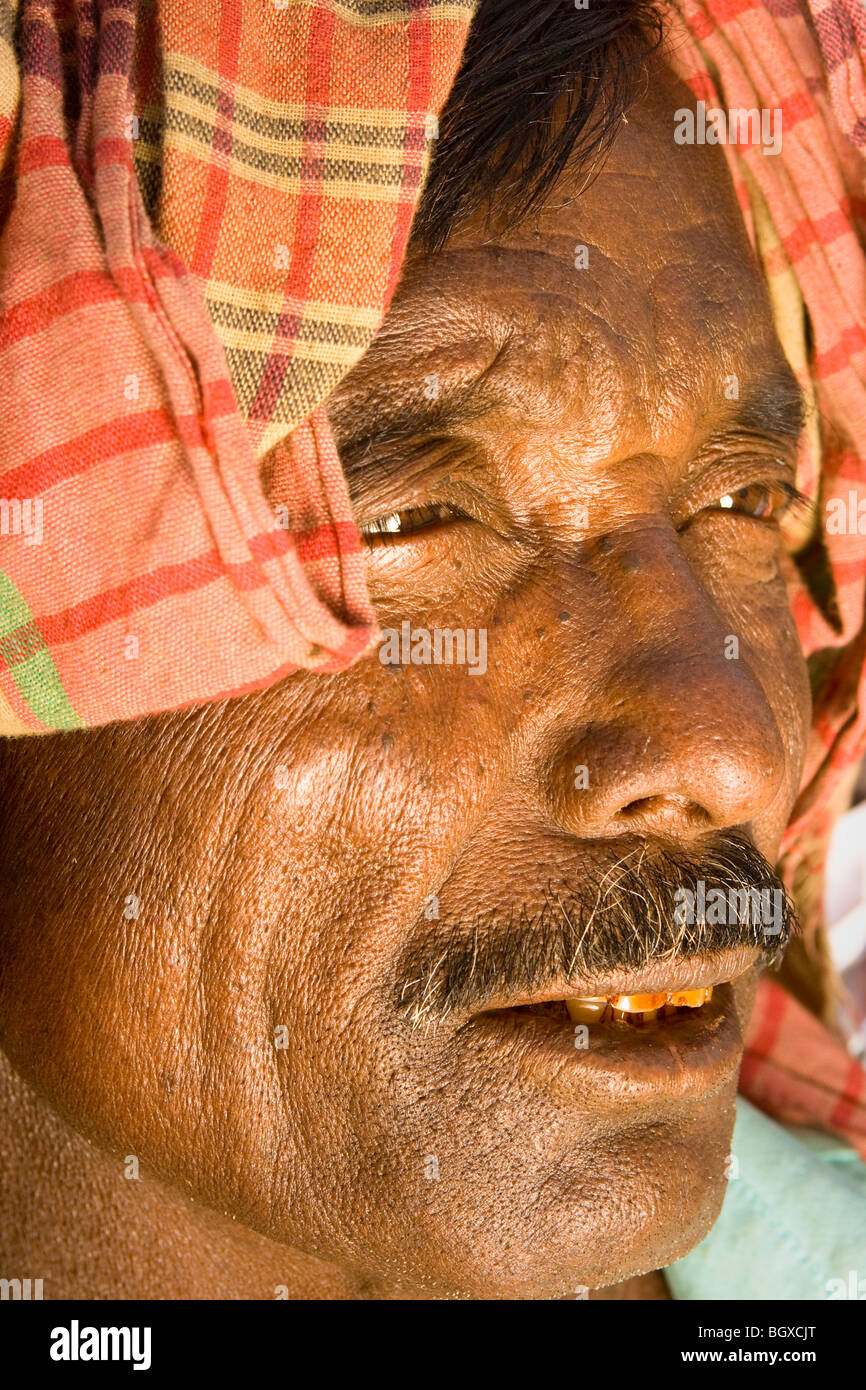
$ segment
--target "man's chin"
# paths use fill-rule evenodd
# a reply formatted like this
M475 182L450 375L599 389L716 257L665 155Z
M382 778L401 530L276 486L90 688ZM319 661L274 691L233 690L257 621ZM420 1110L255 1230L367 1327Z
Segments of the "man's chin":
M693 1250L709 1232L718 1217L724 1197L724 1184L714 1184L702 1194L694 1211L675 1228L669 1226L652 1232L649 1240L646 1231L612 1231L610 1242L603 1240L591 1251L562 1251L559 1260L551 1250L527 1251L522 1261L513 1253L511 1268L506 1272L500 1267L486 1280L473 1281L473 1289L457 1288L454 1293L475 1299L542 1300L581 1298L590 1290L600 1289L662 1269Z
M602 1289L629 1279L661 1270L689 1253L706 1237L718 1218L725 1197L726 1183L713 1182L706 1190L689 1220L674 1228L668 1228L659 1233L660 1238L654 1242L652 1250L633 1251L628 1258L605 1272L603 1276L595 1275L587 1287L593 1289Z
M585 1297L587 1290L601 1288L662 1268L688 1253L703 1239L717 1219L724 1197L734 1111L732 1094L711 1097L691 1115L629 1127L625 1135L599 1136L596 1159L583 1141L572 1165L560 1161L551 1172L519 1175L504 1157L503 1170L510 1169L512 1181L505 1184L488 1162L486 1178L476 1169L476 1180L446 1194L437 1212L419 1216L415 1238L423 1225L424 1237L413 1253L414 1278L405 1267L400 1284L427 1297L478 1300L544 1300Z
M661 1269L689 1253L706 1236L717 1219L724 1197L724 1184L715 1184L703 1195L698 1209L676 1230L668 1228L647 1241L641 1233L615 1233L611 1243L616 1247L613 1259L603 1240L592 1251L558 1248L520 1249L517 1241L487 1263L483 1252L477 1250L462 1269L454 1271L453 1278L410 1280L405 1286L407 1293L440 1299L484 1301L497 1300L543 1301L586 1298L588 1291L605 1288Z

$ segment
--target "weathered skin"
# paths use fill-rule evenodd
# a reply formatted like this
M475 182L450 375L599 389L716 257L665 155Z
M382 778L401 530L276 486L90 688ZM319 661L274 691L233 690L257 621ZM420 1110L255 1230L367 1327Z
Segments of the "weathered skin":
M736 1075L707 1095L592 1113L463 1047L450 1029L413 1035L394 1011L391 970L403 943L431 928L423 903L435 891L443 919L537 904L552 870L577 884L592 847L629 833L690 844L709 831L742 826L772 862L798 787L811 708L776 526L714 505L729 490L790 476L794 442L773 437L771 409L746 432L732 428L734 410L787 372L719 148L675 146L673 111L691 97L659 69L589 192L566 178L536 220L509 234L464 228L434 260L409 264L380 338L339 390L331 414L343 440L438 374L442 388L485 372L484 408L453 431L465 443L444 484L382 450L381 467L352 482L360 522L434 497L469 509L475 519L370 550L369 584L382 624L487 628L487 674L457 666L384 668L374 656L333 679L299 674L270 690L220 705L114 728L21 742L3 756L0 1038L4 1044L0 1274L44 1277L46 1297L263 1298L431 1297L554 1298L654 1271L698 1242L722 1203ZM572 791L574 765L589 767L589 789ZM138 1156L141 1178L125 1177L125 1155ZM138 919L123 916L129 894L141 900ZM589 246L588 267L575 269L577 245ZM739 637L739 659L724 656L728 636ZM753 982L736 999L745 1019ZM735 374L740 401L724 394Z

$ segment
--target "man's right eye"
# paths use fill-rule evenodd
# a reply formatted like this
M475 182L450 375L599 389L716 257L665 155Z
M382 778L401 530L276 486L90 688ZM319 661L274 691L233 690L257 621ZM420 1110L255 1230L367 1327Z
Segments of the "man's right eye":
M450 504L436 503L413 507L390 513L368 523L361 528L361 533L368 544L375 545L393 543L412 533L443 526L452 521L466 518L466 514Z

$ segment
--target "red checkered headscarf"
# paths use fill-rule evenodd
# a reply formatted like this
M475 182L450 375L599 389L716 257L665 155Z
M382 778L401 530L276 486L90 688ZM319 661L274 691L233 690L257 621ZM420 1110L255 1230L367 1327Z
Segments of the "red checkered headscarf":
M440 109L456 72L474 5L456 0L378 0L377 4L309 0L24 0L0 0L0 211L0 387L6 405L0 455L0 732L72 729L184 706L266 685L298 667L339 671L372 645L376 631L346 485L321 403L371 342L395 288ZM276 513L263 493L259 468L265 457L281 506Z

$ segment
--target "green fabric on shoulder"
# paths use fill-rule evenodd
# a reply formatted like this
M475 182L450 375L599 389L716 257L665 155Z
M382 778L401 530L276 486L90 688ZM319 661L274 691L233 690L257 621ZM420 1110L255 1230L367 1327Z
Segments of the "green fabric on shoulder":
M739 1096L732 1148L732 1173L720 1217L708 1235L690 1254L666 1268L665 1275L675 1300L803 1300L866 1299L866 1165L852 1148L826 1134L779 1125Z

